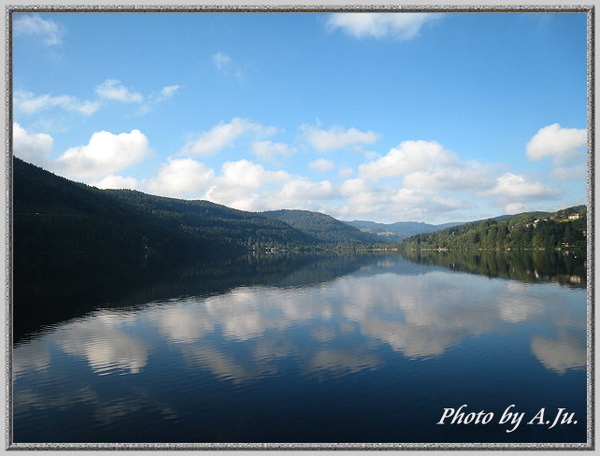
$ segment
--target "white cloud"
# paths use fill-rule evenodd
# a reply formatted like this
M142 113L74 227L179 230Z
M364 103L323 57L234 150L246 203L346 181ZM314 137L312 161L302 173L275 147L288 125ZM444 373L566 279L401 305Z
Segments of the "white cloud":
M75 111L85 115L90 115L96 112L100 108L100 103L88 101L81 101L74 97L66 95L54 96L48 94L37 96L30 92L20 91L16 91L13 98L15 109L27 114L33 114L51 108L58 107L70 111Z
M439 195L427 189L411 188L404 188L396 186L378 186L367 180L359 178L354 178L344 181L339 187L340 195L344 198L342 207L335 208L333 215L345 219L366 218L381 221L396 222L394 221L420 220L466 208L467 204L464 199L452 198Z
M378 159L364 164L359 167L359 176L369 180L376 181L388 177L395 177L413 172L417 172L431 169L432 166L441 167L450 167L459 165L459 158L453 153L445 150L439 143L419 140L417 141L404 141L397 148L393 148L384 156Z
M206 306L198 305L197 298L193 298L190 300L181 300L175 305L171 306L161 307L158 312L148 315L150 321L157 326L160 333L169 340L176 343L192 343L198 340L214 331L216 326L214 316L210 314L210 307Z
M205 199L239 209L251 211L261 211L285 208L290 209L302 209L328 212L324 203L328 200L339 198L339 192L334 184L328 181L315 182L305 177L295 176L285 171L273 171L266 169L261 165L245 160L240 160L235 162L227 162L222 166L221 175L214 179L211 189L204 194Z
M556 167L551 173L551 177L558 180L564 181L573 180L577 180L581 181L586 179L587 171L587 167L584 164L580 165L571 166L563 167Z
M464 163L460 162L450 166L438 166L434 164L428 169L407 174L403 182L406 187L415 188L420 188L456 190L481 190L490 187L490 181L493 179L490 172L490 167L475 161Z
M52 342L68 354L85 358L93 372L102 375L121 370L131 374L141 372L146 365L148 358L148 348L144 342L128 334L126 324L116 325L108 324L97 318L90 321L84 320L79 320L69 324L59 330L52 338Z
M92 101L87 100L81 101L76 97L68 95L62 95L54 96L49 94L39 95L26 91L15 91L13 99L15 109L20 112L26 114L33 114L53 108L61 108L65 110L78 112L84 115L92 115L101 107L102 103L100 100ZM118 81L113 79L109 79L95 87L95 93L100 99L111 100L115 100L127 103L144 103L141 110L142 113L148 112L152 106L165 101L172 97L182 86L176 85L166 86L162 88L158 94L154 94L146 97L139 93L134 92L124 86Z
M558 331L558 335L557 339L549 339L539 335L533 338L531 342L531 351L541 362L546 368L558 373L563 374L571 369L580 369L585 368L587 360L587 351L583 342L563 331Z
M567 128L563 128L557 123L545 127L540 129L527 145L527 154L530 159L535 160L539 160L546 157L552 157L555 164L560 164L581 156L580 150L586 146L587 142L587 130L583 129Z
M151 154L147 137L135 128L129 133L122 133L117 135L104 131L94 133L87 145L74 147L67 150L53 163L52 168L73 179L92 180L102 179L108 174L117 172L139 162Z
M154 93L146 97L142 97L143 104L140 109L139 113L144 114L148 113L155 105L162 103L168 100L173 97L176 92L182 88L178 85L164 86L158 94Z
M282 143L275 143L271 141L257 141L252 144L252 152L260 159L264 161L270 161L274 160L278 157L288 157L294 154L294 150L286 144Z
M17 18L13 23L13 28L15 36L32 35L40 36L43 40L43 43L48 46L58 45L62 44L62 38L67 31L60 25L52 20L44 19L38 14L29 14Z
M435 185L417 185L403 188L400 184L381 186L375 180L360 176L337 183L329 181L315 181L283 171L271 171L259 164L246 160L230 161L223 164L219 173L204 174L203 185L194 190L199 193L207 188L201 198L243 210L258 211L286 207L322 211L341 218L355 218L360 215L378 220L390 221L423 219L433 215L456 212L469 206L468 197L456 198L438 193L438 189L463 190L474 190L488 189L495 184L494 178L486 174L489 180L485 186L473 176L470 182L468 173L488 171L486 167L476 162L462 163L456 155L443 149L439 144L415 141L406 143L395 152L405 154L404 160L396 160L403 170L416 170L433 162L445 164L448 168L427 174L427 182ZM241 126L237 129L228 130L212 129L212 133L220 132L227 138L238 137L244 129L244 122L237 121L228 127ZM335 166L333 161L321 159L310 162L309 167L324 170L331 169ZM274 143L264 141L265 150ZM457 184L461 179L467 183L461 186ZM184 196L180 193L169 193L174 196ZM449 177L449 181L443 182L444 176ZM422 154L411 155L415 150ZM204 167L201 171L212 172Z
M217 52L219 53L214 54L211 59L214 66L223 74L227 76L235 76L239 81L243 76L243 72L230 56L221 52Z
M248 132L253 133L254 137L260 137L269 136L273 134L278 130L273 127L266 127L248 120L236 117L229 123L221 123L210 130L200 133L197 138L187 142L181 150L181 154L185 155L202 156L209 156L214 154L226 147L231 147L236 139Z
M127 103L140 103L144 101L144 97L140 94L132 91L120 83L120 81L113 79L107 79L96 87L95 91L98 96L102 98L119 101Z
M393 193L390 200L393 205L406 206L406 210L419 215L421 217L431 214L437 214L455 211L460 209L464 209L467 205L466 201L462 199L448 197L439 195L433 192L419 189L412 189L402 188Z
M385 207L389 202L389 197L388 192L383 192L378 189L368 189L370 190L346 196L345 203L337 211L336 215L342 218L370 218L376 214L380 214L385 212Z
M390 198L389 201L402 206L411 207L420 207L424 200L422 191L414 189L401 188L394 192L390 192L389 196L387 195L385 196Z
M514 203L510 203L506 204L504 208L506 214L512 215L531 211L531 207L527 204L518 202Z
M274 171L266 170L263 166L256 164L244 159L233 162L225 162L222 167L222 183L248 189L257 189L269 183L282 183L290 180L290 175L284 171Z
M36 119L29 123L29 128L33 130L42 131L49 134L62 134L71 131L71 127L67 124L68 120L62 116L58 118L56 117L41 117Z
M203 198L221 204L243 210L258 211L286 208L299 208L311 210L323 210L319 202L338 197L338 192L334 184L328 181L314 182L307 178L292 175L285 171L274 171L266 169L261 165L244 159L233 162L227 162L222 165L220 175L215 177L209 190L204 194Z
M13 123L13 154L18 157L28 162L41 166L45 166L53 147L53 138L49 135L44 133L30 134L17 123Z
M343 182L340 186L340 191L343 196L349 196L358 194L369 191L369 187L365 180L358 178L350 179Z
M266 169L261 165L244 159L234 162L225 162L221 168L221 175L215 179L212 186L203 197L210 201L243 210L254 211L270 208L268 201L268 192L280 186L291 179L291 175L284 171L271 171Z
M335 167L335 163L333 161L321 158L318 159L313 161L308 164L308 168L321 172L325 172L331 170Z
M485 196L492 195L508 198L545 199L551 197L556 196L557 190L550 188L539 182L527 180L525 176L512 173L506 173L496 179L496 184L491 190L481 193Z
M379 135L373 132L364 132L354 128L346 129L340 126L334 126L328 130L323 130L310 126L305 125L300 128L305 132L306 139L310 144L318 150L324 152L342 149L351 147L355 150L361 150L357 146L361 144L370 144L374 143L379 139Z
M157 100L159 102L163 101L169 98L174 95L176 91L177 91L182 87L178 85L170 85L172 86L167 86L163 87Z
M137 178L119 175L124 169L141 161L151 153L147 139L138 129L118 135L103 131L94 134L87 145L70 148L57 160L48 160L52 149L52 136L45 134L30 134L18 124L13 125L15 154L70 178L90 183L100 188L129 188L172 197L205 199L239 209L253 211L285 208L315 210L343 219L367 219L390 222L405 220L429 221L468 220L478 207L491 203L504 209L506 213L515 213L538 207L534 202L558 198L562 192L547 182L513 172L498 173L499 167L474 161L464 161L456 154L431 141L404 141L383 156L377 156L359 166L356 173L350 168L343 169L330 180L316 181L291 171L273 170L246 159L224 162L220 168L212 169L191 155L211 155L226 147L239 146L263 160L270 160L291 155L295 150L286 144L260 139L278 132L275 128L240 118L233 118L230 122L216 125L185 145L180 152L191 156L167 159L151 178ZM370 133L336 127L327 131L305 126L306 133L322 132L324 148L343 143L349 144ZM336 161L320 158L306 163L307 168L324 173L336 169ZM554 174L569 178L582 171L580 167L557 168ZM178 89L165 90L170 94Z
M103 189L129 189L134 190L139 189L140 183L137 178L129 177L125 177L111 174L101 179L90 184L98 188Z
M231 68L233 64L233 59L229 56L223 53L219 52L212 56L212 61L216 68L220 71L227 73Z
M313 182L306 178L298 177L288 181L278 193L277 191L276 199L284 203L292 204L300 202L308 203L312 200L325 200L337 197L338 193L331 182L327 181Z
M157 175L145 183L145 188L152 193L174 197L183 198L191 197L196 199L208 189L212 182L214 177L214 172L203 164L190 158L183 159L169 159L167 163L162 165Z
M14 380L17 380L22 375L33 372L46 372L52 363L52 358L43 341L39 339L35 339L25 344L20 344L14 347L12 363Z
M354 173L354 169L351 167L347 166L343 166L339 168L339 176L343 178L345 178L349 177Z
M389 38L402 41L411 39L416 37L419 33L424 24L440 18L442 14L428 13L337 13L330 15L327 22L327 26L329 30L333 30L340 29L346 33L357 38Z

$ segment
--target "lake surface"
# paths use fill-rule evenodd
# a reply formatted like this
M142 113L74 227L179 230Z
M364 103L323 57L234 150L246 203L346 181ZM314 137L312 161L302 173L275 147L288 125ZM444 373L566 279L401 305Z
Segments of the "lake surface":
M534 260L525 255L456 257L433 253L408 259L394 255L251 256L168 269L145 270L143 274L113 274L79 270L80 277L57 272L51 284L26 288L27 277L15 274L15 340L13 354L13 439L15 443L109 443L132 442L167 443L461 443L586 443L587 434L586 345L587 315L585 270L556 256L555 273L546 269L555 260Z

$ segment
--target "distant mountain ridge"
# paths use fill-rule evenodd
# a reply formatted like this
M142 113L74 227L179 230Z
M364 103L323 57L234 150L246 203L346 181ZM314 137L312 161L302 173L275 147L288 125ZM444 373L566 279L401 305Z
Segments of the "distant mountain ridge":
M436 225L420 222L397 222L388 224L359 220L344 222L359 229L364 232L374 234L386 242L395 242L400 241L410 236L417 234L436 231L462 224L462 222L448 223Z

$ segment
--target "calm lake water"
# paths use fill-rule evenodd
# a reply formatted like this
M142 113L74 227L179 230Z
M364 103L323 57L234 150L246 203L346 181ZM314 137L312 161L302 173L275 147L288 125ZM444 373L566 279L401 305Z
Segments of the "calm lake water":
M27 277L15 274L15 340L13 354L13 438L15 443L159 442L362 443L510 442L525 443L586 442L586 305L585 268L566 264L556 255L538 262L527 256L461 257L431 254L407 259L397 256L369 255L244 257L162 270L149 268L140 274L111 274L79 268L78 277L56 272L53 282L26 288Z

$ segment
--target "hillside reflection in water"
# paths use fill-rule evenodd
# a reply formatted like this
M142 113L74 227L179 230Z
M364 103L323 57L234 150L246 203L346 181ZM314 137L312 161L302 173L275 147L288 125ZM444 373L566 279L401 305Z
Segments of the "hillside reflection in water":
M313 259L296 270L281 275L273 272L264 283L233 285L221 291L179 296L123 307L110 303L76 318L54 324L16 344L13 356L15 428L16 441L93 441L100 437L108 441L246 441L254 428L253 441L410 441L442 441L463 438L486 441L581 440L586 416L581 416L581 425L546 436L540 429L533 434L475 434L473 429L461 430L457 437L434 425L442 408L454 401L479 402L480 407L516 403L528 408L547 407L568 397L572 408L585 415L586 315L586 289L550 283L532 283L450 271L445 267L418 264L391 256L377 257ZM331 407L332 401L342 408L337 425L318 431L320 407ZM321 405L313 400L310 414L298 412L318 390L317 397L328 398ZM409 438L398 426L408 426L409 420L421 431ZM378 431L364 423L380 414ZM276 397L289 403L271 404L266 411L264 402ZM49 424L42 431L31 424L46 418ZM239 414L226 425L222 421L227 411ZM390 401L402 401L393 413L388 409ZM539 384L545 384L553 394L540 392ZM205 432L190 431L199 425ZM121 431L126 422L130 433ZM272 423L277 415L283 423ZM250 411L258 401L262 406Z

